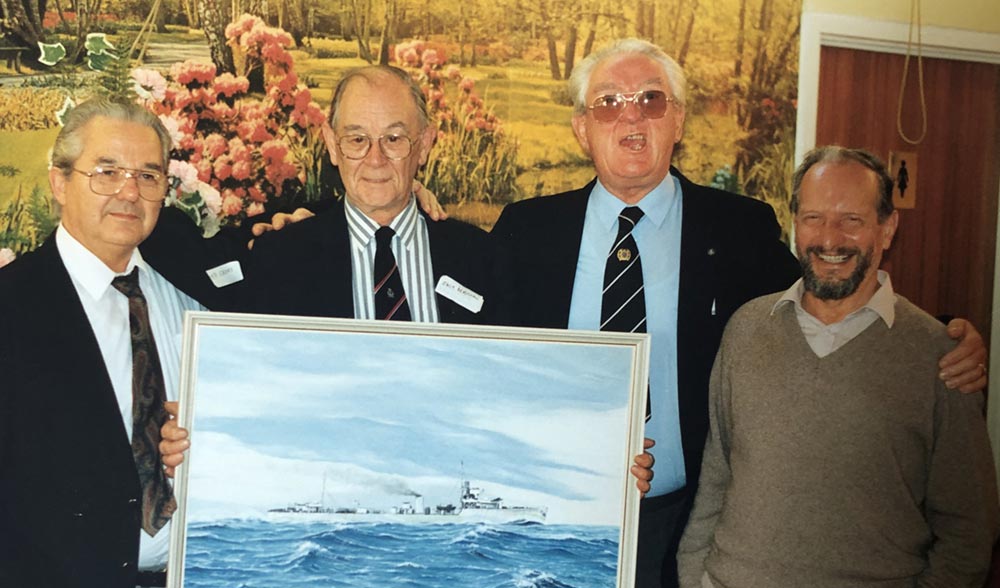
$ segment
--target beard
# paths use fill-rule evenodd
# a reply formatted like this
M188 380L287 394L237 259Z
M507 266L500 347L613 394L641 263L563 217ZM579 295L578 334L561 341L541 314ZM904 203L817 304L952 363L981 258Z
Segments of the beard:
M799 261L803 274L804 288L820 300L841 300L855 293L866 275L870 267L874 249L870 247L865 253L857 248L837 248L833 254L852 256L856 257L856 266L852 272L847 278L841 279L824 280L817 275L812 266L812 254L829 254L818 246L808 246L800 256Z

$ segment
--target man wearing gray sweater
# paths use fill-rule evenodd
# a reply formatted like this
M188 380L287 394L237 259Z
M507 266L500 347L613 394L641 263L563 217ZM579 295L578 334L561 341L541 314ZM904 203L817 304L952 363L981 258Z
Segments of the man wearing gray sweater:
M785 292L759 298L743 306L729 321L712 371L710 387L711 430L705 450L699 492L677 556L682 588L875 587L982 587L1000 522L994 470L983 415L982 394L951 394L936 377L933 361L952 345L942 325L893 291L888 274L878 270L883 253L889 247L899 220L891 202L892 181L882 163L864 151L825 146L810 152L794 175L793 207L796 248L805 276Z

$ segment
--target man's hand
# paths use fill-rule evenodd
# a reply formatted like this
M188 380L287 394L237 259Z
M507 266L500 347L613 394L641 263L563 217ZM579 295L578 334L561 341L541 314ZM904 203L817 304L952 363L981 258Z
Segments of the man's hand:
M302 220L315 216L315 214L309 210L304 208L298 208L292 214L284 213L276 213L272 218L270 223L261 222L253 224L251 230L254 237L258 237L269 231L279 231L289 224L293 224ZM247 243L248 250L253 248L254 238Z
M986 387L987 379L985 363L987 359L986 349L981 336L974 326L968 321L964 319L953 319L947 326L948 335L952 338L958 340L958 345L940 360L939 365L941 369L939 376L949 389L957 389L964 393L970 393L982 390Z
M433 221L441 221L447 219L448 215L439 202L435 194L420 183L418 180L414 179L412 190L416 197L419 206Z
M184 461L184 452L191 446L188 438L188 431L177 424L178 402L174 401L167 401L164 406L170 417L161 428L161 440L159 446L162 461L165 467L165 472L168 477L174 478L175 469Z
M630 471L632 475L636 478L636 486L640 492L640 496L643 498L650 488L650 481L653 479L654 473L652 469L655 461L654 456L647 451L655 445L655 441L646 437L644 440L644 450L642 454L635 456L634 461L635 465L631 466Z

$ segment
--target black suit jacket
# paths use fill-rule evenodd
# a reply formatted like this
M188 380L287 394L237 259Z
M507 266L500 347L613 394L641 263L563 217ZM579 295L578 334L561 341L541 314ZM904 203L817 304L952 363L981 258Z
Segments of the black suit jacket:
M132 453L115 395L96 339L74 287L57 251L53 237L43 245L0 271L0 586L7 588L134 587L140 532L140 486Z
M678 400L688 488L696 488L701 466L701 456L708 429L708 379L725 323L740 305L758 296L787 288L799 275L798 263L780 238L780 229L772 209L763 202L694 184L672 167L671 173L680 180L683 201L678 319ZM595 181L581 189L507 205L492 231L498 249L503 321L513 325L558 328L567 327L587 203ZM656 255L643 250L643 256Z
M206 240L200 238L195 227L181 212L165 209L154 232L141 247L143 258L177 287L210 309L258 313L354 318L350 242L343 202L337 201L316 216L258 238L252 252L246 252L244 234L233 234ZM477 314L438 294L436 298L441 322L454 323L488 324L494 322L494 258L492 241L484 230L450 219L441 222L428 221L427 226L435 284L445 274L485 298L483 309ZM241 261L245 278L243 282L217 289L206 276L205 270L233 260Z

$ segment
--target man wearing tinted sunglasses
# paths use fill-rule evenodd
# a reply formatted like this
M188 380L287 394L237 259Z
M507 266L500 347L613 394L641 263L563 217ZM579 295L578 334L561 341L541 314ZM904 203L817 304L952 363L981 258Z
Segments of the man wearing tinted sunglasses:
M656 475L640 510L636 587L677 586L676 548L689 514L697 486L708 425L708 378L726 321L737 308L754 297L788 288L801 272L791 252L779 239L780 231L773 211L765 203L692 183L670 164L675 145L683 138L685 78L680 66L657 47L642 40L621 40L583 60L574 70L568 86L576 108L572 122L577 140L593 161L598 177L584 188L557 195L521 201L507 206L491 232L497 240L503 274L503 315L515 325L595 330L624 330L651 333L648 438L655 440ZM980 363L986 358L980 335L963 320L952 333L966 333L960 346L945 358L949 386L973 392L986 384ZM634 283L631 293L610 301L623 282ZM626 326L619 319L626 314L633 318Z

